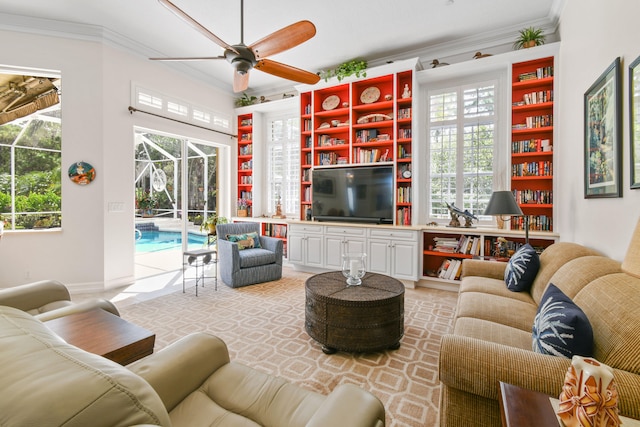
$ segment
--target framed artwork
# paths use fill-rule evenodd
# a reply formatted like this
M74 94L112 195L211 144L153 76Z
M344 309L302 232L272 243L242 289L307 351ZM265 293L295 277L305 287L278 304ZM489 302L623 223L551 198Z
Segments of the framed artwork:
M622 171L621 90L621 74L620 58L618 57L593 84L584 95L584 158L585 198L622 197L621 179Z
M630 150L630 173L631 189L640 189L640 56L629 65L629 105L630 141L631 145Z

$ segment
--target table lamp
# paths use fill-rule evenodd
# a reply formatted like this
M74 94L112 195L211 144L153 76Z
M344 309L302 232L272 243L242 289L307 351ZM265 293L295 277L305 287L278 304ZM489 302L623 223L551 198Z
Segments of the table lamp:
M525 230L525 243L529 243L529 217L524 215L521 209L517 203L513 194L511 191L494 191L485 210L484 215L503 216L524 216L525 222L524 228ZM511 220L509 218L505 219L501 218L505 221Z

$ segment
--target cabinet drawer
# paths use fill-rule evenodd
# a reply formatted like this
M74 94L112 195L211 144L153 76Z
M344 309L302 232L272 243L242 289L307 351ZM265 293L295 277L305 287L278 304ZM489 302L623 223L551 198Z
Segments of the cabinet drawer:
M318 234L322 234L323 230L323 226L319 225L299 224L289 224L289 233L309 234L310 233Z
M325 233L334 235L353 236L364 237L366 233L364 228L354 227L346 227L330 226L326 226Z
M418 231L384 228L380 229L372 228L369 231L369 237L376 238L394 239L413 240L417 241L418 235Z

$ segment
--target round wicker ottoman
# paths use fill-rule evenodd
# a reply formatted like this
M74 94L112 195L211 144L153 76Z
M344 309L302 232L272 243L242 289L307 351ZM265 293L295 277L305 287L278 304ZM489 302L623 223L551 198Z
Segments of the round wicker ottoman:
M338 271L314 275L305 282L306 299L305 320L305 329L310 336L323 345L322 350L327 354L332 354L338 350L354 352L368 352L399 348L404 329L404 285L398 280L388 276L374 273L367 273L359 286L347 286L345 277Z

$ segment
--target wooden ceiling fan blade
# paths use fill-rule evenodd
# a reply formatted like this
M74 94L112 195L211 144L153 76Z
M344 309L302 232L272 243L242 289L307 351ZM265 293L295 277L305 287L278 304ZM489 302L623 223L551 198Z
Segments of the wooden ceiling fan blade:
M206 37L213 41L221 47L225 49L228 49L236 53L239 53L232 46L222 40L206 28L169 0L158 0L159 2L173 13Z
M225 57L223 56L217 56L213 57L159 57L149 58L150 60L161 61L199 61L212 60L225 59Z
M316 74L288 65L271 60L263 59L256 64L254 68L275 76L307 84L315 84L320 80L320 76Z
M298 45L312 38L316 33L316 28L314 24L307 20L303 20L290 25L279 30L269 35L250 45L249 47L253 52L257 59L263 59L269 56L285 51Z
M234 70L233 89L235 93L244 91L248 88L249 82L249 71L242 74Z

